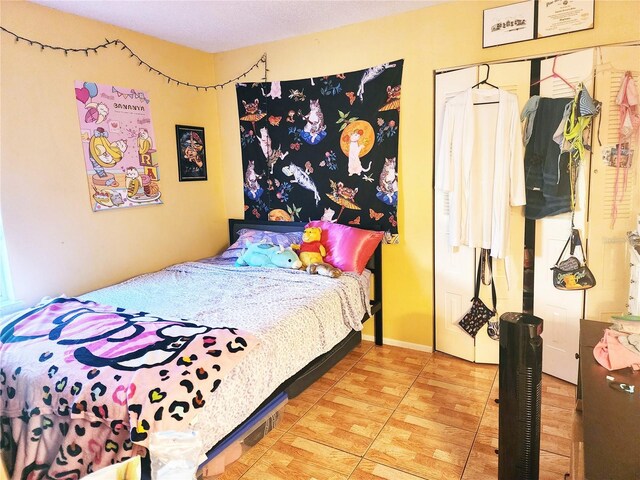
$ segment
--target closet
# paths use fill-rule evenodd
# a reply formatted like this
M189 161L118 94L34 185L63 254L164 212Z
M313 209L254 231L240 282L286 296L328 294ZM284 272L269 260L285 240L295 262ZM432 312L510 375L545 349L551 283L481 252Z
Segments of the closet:
M485 363L498 363L498 342L489 338L486 324L476 335L475 340L461 330L457 323L468 308L474 289L474 279L479 252L465 246L451 248L448 243L449 227L449 213L448 194L435 190L434 207L435 282L436 328L436 348L440 350L470 361ZM496 286L497 302L500 311L520 311L522 303L524 220L521 207L511 209L509 251L506 259L493 261L493 275ZM436 95L435 99L436 115L436 140L441 137L443 107L446 99L455 95L486 78L488 67L482 65L436 75ZM490 66L488 82L518 96L520 110L528 98L528 87L530 75L530 62L514 62ZM488 306L491 302L491 288L483 287L479 296ZM436 159L439 153L439 144L437 140ZM493 88L481 84L480 88ZM487 105L482 108L491 108L495 106Z
M551 270L570 233L571 214L567 213L536 220L524 220L524 207L511 207L510 224L510 246L506 258L494 261L494 271L498 300L498 315L508 311L522 311L525 306L544 320L543 371L573 383L577 380L577 359L580 318L607 321L611 315L627 312L629 285L629 255L626 232L636 228L636 216L640 211L638 183L637 151L631 167L625 170L607 165L602 156L618 143L619 118L615 98L625 71L630 70L637 84L640 80L640 46L616 46L590 49L539 59L490 64L488 82L517 95L521 110L529 98L532 80L531 70L540 70L533 80L540 78L539 89L540 96L553 98L574 97L572 86L582 82L594 98L602 102L600 117L595 119L591 136L592 151L579 170L576 196L575 227L580 229L591 269L598 283L591 290L571 292L557 290L552 286ZM434 190L434 262L436 350L475 362L498 363L498 342L490 339L484 326L474 340L458 326L458 321L468 309L473 292L477 250L465 246L451 247L448 243L448 194ZM487 66L480 65L435 74L435 159L439 154L443 109L445 100L486 78ZM523 279L526 225L528 243L533 245L533 260L528 272L534 276L525 294ZM480 296L488 306L491 302L491 287L482 287ZM617 219L612 223L612 209L617 188ZM621 194L625 177L626 191Z

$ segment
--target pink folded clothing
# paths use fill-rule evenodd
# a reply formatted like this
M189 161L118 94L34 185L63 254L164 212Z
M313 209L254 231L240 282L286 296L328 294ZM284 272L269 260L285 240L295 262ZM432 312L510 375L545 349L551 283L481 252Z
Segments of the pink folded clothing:
M609 329L605 329L604 336L594 348L593 352L595 358L602 366L611 371L628 367L632 367L635 370L640 370L640 353L635 353L623 345L620 341L620 337L627 337L627 334Z

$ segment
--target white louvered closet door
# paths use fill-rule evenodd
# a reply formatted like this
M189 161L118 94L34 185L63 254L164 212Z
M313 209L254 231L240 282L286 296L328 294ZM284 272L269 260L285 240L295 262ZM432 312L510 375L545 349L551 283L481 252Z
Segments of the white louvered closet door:
M569 213L536 220L535 244L534 315L543 319L543 372L547 373L572 383L577 383L578 362L574 355L578 352L579 338L579 322L583 315L584 292L580 291L571 292L558 290L553 287L551 267L554 265L568 238L571 230L571 217ZM592 90L593 59L595 54L592 48L582 51L557 57L554 71L576 86L582 80ZM586 236L585 224L588 202L589 162L587 158L587 164L580 166L577 189L575 224L581 231L583 240ZM574 92L559 78L550 78L540 83L540 96L553 98L574 97ZM548 59L541 62L540 79L552 74L553 59Z
M603 159L603 154L618 144L619 110L615 100L625 71L630 70L638 87L640 87L640 46L620 46L616 47L604 47L596 51L596 74L595 97L603 102L600 135L601 147L595 138L592 142L594 150L591 168L589 218L589 265L597 281L597 287L586 291L585 308L585 317L593 320L610 321L611 314L627 313L629 301L629 252L627 248L626 231L635 230L636 216L640 210L640 190L638 186L638 163L640 155L637 136L633 146L635 151L631 168L625 169L608 166ZM612 225L612 210L617 173L618 181L617 219ZM623 195L623 187L625 172L627 177L627 185Z
M434 194L435 275L436 349L478 363L499 363L499 342L488 338L486 325L479 331L474 340L459 327L457 323L463 314L468 310L473 292L476 262L474 249L467 247L452 248L448 244L448 203L446 195L436 190ZM523 282L524 222L523 207L512 207L510 222L510 247L507 259L494 261L494 276L496 284L498 315L508 311L522 312ZM467 88L485 78L486 66L481 66L436 75L436 159L438 154L443 105L446 98ZM491 66L488 82L517 95L521 109L526 102L529 92L530 62L523 61ZM491 289L483 286L480 296L487 305L491 305Z

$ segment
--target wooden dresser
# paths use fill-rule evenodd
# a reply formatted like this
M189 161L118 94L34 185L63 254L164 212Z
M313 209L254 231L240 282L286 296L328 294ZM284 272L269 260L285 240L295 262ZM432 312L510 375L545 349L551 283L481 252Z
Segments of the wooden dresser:
M580 347L580 365L578 389L578 405L582 404L582 440L579 435L580 431L579 422L574 431L574 455L579 459L572 463L572 480L640 480L640 372L633 372L630 368L610 372L598 364L593 355L593 348L603 336L603 331L610 324L586 320L581 320ZM630 394L610 385L606 378L607 374L613 376L617 382L635 385L635 393ZM583 441L584 464L580 465L581 440Z

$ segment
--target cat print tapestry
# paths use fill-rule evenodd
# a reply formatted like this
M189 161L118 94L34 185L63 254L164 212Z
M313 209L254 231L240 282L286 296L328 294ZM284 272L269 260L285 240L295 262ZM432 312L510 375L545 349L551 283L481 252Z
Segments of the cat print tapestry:
M151 119L150 102L146 92L90 82L75 81L75 92L90 201L93 212L140 206L162 204L159 180L159 169L156 156L155 135Z
M398 197L398 147L401 83L403 60L397 60L359 71L299 80L238 84L237 91L244 180L245 219L292 221L326 220L385 232L385 243L398 243L397 209Z

